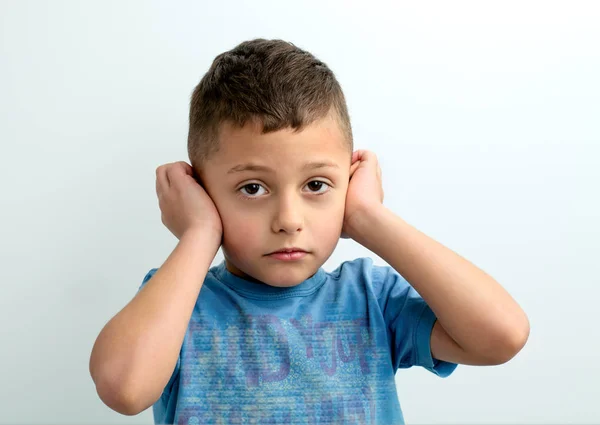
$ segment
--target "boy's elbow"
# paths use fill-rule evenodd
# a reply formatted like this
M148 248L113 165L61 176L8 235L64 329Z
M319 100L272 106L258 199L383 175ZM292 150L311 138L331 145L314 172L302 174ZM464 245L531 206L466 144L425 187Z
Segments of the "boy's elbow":
M104 404L111 409L121 414L129 416L133 416L138 414L150 407L159 398L160 394L153 400L148 392L148 386L135 377L136 375L130 369L115 365L115 362L102 357L101 352L95 346L91 354L89 364L89 373L95 385L96 391L99 397Z
M137 415L148 408L145 403L141 403L138 397L133 392L122 389L108 383L100 382L96 384L96 389L99 397L106 406L119 413L124 415L131 416Z
M530 333L530 325L526 316L523 316L520 324L512 326L504 331L503 336L497 339L497 343L494 350L489 357L489 364L494 365L500 365L506 363L515 357L523 348L526 344Z
M102 402L111 409L121 414L129 416L133 416L138 414L150 407L153 403L143 399L140 395L139 391L132 390L132 388L122 384L115 379L97 378L94 380L97 393Z

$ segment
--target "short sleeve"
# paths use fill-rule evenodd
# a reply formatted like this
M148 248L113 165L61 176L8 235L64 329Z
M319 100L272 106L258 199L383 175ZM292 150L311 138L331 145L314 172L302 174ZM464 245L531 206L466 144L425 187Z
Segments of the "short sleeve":
M141 283L138 289L138 291L142 289L142 288L154 275L158 269L157 268L153 268L146 274Z
M181 359L181 350L174 370L172 375L164 389L162 394L161 399L167 398L168 399L172 389L174 385L178 379L179 375ZM149 271L145 276L138 290L138 293L145 285L154 275L158 269L154 268Z
M378 289L377 294L390 337L390 346L394 370L416 366L420 366L441 377L447 377L456 369L457 364L438 360L433 358L431 352L431 332L437 319L434 313L425 301L405 279L391 267L373 266L373 284Z

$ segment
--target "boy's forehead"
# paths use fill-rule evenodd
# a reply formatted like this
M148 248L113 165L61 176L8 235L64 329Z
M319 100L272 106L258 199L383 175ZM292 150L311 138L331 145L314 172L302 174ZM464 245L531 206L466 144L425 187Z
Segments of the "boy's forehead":
M262 125L254 122L241 127L226 122L221 126L218 152L213 159L223 167L229 165L233 166L251 161L267 162L278 168L288 166L327 162L342 167L348 166L351 156L349 145L335 120L324 119L307 126L302 131L297 132L290 128L283 129L275 132L262 134Z

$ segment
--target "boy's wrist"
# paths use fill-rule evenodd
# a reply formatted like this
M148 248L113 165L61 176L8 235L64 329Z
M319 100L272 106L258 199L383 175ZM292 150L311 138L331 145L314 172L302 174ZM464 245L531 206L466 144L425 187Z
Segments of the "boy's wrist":
M222 239L222 231L208 226L198 227L192 227L185 231L180 240L194 244L199 243L205 247L214 245L217 251L220 246Z
M382 223L390 212L383 204L378 204L378 205L358 211L357 211L349 218L347 232L349 236L357 242L364 246L370 245L369 241L374 232L375 228L381 223Z

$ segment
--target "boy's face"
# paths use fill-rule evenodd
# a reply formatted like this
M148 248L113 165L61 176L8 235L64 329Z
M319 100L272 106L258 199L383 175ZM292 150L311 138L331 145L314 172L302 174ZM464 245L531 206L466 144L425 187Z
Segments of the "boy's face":
M223 250L228 270L241 277L254 279L272 286L285 287L297 285L314 274L330 256L339 241L343 224L346 194L348 186L351 156L350 149L335 119L330 116L296 133L289 129L262 135L257 124L251 123L241 128L226 124L222 125L218 150L202 166L200 176L207 191L219 211L223 226ZM284 249L298 250L290 253L274 253Z

